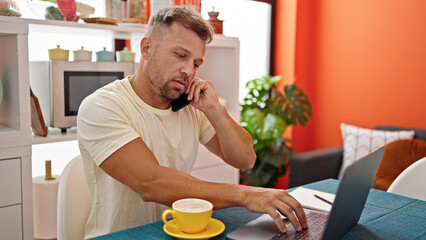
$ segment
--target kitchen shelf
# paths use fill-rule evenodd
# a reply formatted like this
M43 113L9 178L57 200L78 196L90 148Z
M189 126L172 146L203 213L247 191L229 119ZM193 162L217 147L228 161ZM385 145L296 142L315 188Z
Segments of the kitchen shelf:
M33 134L32 137L32 143L33 145L38 144L52 143L57 142L68 141L77 140L77 128L75 127L69 128L66 133L62 133L60 129L56 128L50 128L49 126L48 131L48 135L44 137Z
M82 23L66 21L52 20L47 20L33 19L14 17L0 16L0 21L3 21L13 23L21 23L33 25L41 25L55 27L66 27L84 29L91 29L108 30L118 32L136 33L138 32L142 33L146 31L147 25L142 23L140 27L128 26L122 26L102 24L86 23Z
M32 31L43 31L47 29L58 29L63 27L70 28L74 28L82 30L104 30L115 32L118 37L121 34L125 34L122 36L129 36L129 34L136 34L141 35L146 32L147 28L147 24L139 24L142 26L138 27L133 25L131 26L99 24L89 23L82 23L65 21L53 20L47 20L33 19L13 17L0 16L0 22L3 21L13 23L23 23L29 25ZM238 38L232 37L228 37L221 34L215 34L213 41L206 47L235 47L238 42Z

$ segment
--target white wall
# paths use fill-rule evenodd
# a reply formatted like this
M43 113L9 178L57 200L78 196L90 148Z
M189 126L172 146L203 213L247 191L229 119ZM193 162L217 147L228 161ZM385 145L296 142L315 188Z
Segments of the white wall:
M271 8L270 4L247 0L202 0L202 14L205 19L209 19L208 12L213 10L219 13L218 19L223 20L223 35L231 37L238 37L240 41L240 82L239 86L240 90L239 95L240 101L244 98L247 93L245 86L247 81L269 74L270 58Z

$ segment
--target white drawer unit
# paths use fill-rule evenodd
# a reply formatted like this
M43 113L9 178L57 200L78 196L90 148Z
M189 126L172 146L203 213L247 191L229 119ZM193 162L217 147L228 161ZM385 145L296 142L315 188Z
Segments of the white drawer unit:
M20 158L13 158L15 159L0 160L0 207L16 204L20 204L22 200L21 199L21 175Z
M214 154L210 152L207 148L200 144L196 162L195 163L191 175L201 180L221 183L225 183L238 184L239 182L239 170L231 166L226 163L221 159Z
M0 207L0 240L22 240L22 220L21 205L19 204L20 205L16 205L5 207Z
M226 164L220 164L222 165L211 166L204 168L194 169L191 173L191 175L201 180L213 182L224 183L238 184L239 180L239 171L236 169Z

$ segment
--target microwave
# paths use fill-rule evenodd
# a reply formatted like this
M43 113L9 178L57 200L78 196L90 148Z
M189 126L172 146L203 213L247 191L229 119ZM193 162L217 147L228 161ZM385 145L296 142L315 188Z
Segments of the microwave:
M132 62L83 62L57 61L54 60L50 61L44 61L30 62L29 66L30 70L30 85L34 95L38 98L45 123L49 127L59 128L66 133L66 129L71 127L76 126L78 110L83 99L99 88L104 86L118 79L122 79L134 72L137 65Z

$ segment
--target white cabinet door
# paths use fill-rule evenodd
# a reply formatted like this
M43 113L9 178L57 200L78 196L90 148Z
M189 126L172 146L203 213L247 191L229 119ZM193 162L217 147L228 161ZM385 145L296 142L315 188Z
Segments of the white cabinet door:
M21 209L21 205L16 205L12 206L0 208L0 240L22 240L22 228Z
M196 162L195 163L191 175L201 180L223 183L229 183L238 184L239 180L239 170L231 166L226 163L221 159L214 154L210 152L207 148L200 144Z
M226 164L224 161L211 152L204 146L201 144L199 144L199 148L198 152L197 159L193 167L193 169L203 168L216 165L222 164Z
M236 169L230 166L225 164L226 165L220 165L204 168L198 169L194 169L191 173L191 175L201 180L213 182L224 183L238 184L239 180L239 171Z
M0 160L0 207L15 204L21 203L21 176L20 163L20 159L15 158L15 159Z

